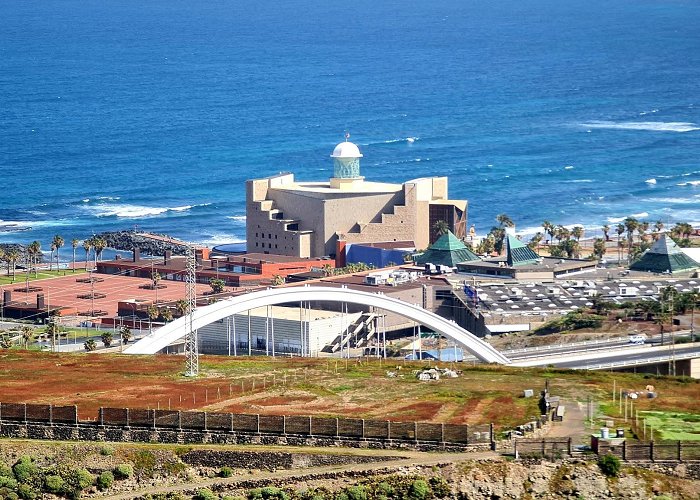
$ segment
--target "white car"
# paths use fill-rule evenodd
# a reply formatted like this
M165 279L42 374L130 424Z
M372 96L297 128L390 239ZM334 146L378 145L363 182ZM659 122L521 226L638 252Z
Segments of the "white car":
M644 344L647 338L646 334L635 334L629 336L629 343L636 344Z

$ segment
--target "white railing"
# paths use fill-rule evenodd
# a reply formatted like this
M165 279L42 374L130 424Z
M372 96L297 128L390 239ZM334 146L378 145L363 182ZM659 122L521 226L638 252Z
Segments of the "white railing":
M700 357L700 352L695 352L693 353L689 353L663 356L652 358L624 361L619 361L610 363L590 365L589 364L569 368L583 368L591 370L598 370L626 366L630 366L651 364L663 362L684 360L697 358Z

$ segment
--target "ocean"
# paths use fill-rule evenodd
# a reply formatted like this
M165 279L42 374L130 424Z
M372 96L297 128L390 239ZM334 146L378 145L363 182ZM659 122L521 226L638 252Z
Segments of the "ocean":
M469 200L469 221L481 235L494 225L496 214L507 213L521 232L533 233L545 219L560 225L582 224L590 236L630 215L649 221L700 223L700 3L692 0L632 0L579 2L439 0L430 1L212 0L101 1L67 0L3 0L0 25L0 242L28 242L38 238L45 250L56 233L68 241L108 230L144 229L210 245L243 241L245 237L245 180L292 170L300 180L325 180L332 174L331 152L347 130L363 152L362 173L368 179L400 182L421 176L448 175L451 198Z

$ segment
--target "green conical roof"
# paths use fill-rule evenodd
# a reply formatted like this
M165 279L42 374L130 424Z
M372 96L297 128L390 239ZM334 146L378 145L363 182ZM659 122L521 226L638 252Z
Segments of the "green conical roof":
M527 246L514 235L507 233L505 242L506 246L506 258L508 266L515 266L533 264L538 262L539 258L535 252Z
M435 265L446 265L452 267L456 267L457 263L476 260L480 258L466 247L451 231L444 234L425 252L417 257L416 263L420 264L431 263Z
M692 270L700 267L700 264L682 252L673 240L665 235L662 235L660 239L654 243L650 249L643 253L639 260L630 265L630 269L633 270L658 273L669 272L673 273Z

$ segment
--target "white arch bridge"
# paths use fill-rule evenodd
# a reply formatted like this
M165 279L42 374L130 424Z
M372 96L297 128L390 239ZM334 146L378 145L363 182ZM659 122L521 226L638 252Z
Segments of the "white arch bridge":
M198 329L227 317L260 307L288 303L311 301L321 301L358 304L383 309L407 318L453 340L482 361L490 363L509 364L510 360L494 348L452 321L425 310L418 306L378 293L371 293L345 288L316 287L307 285L302 287L280 288L271 288L232 297L194 310L192 328ZM159 329L130 346L124 352L130 354L155 354L173 342L185 337L187 333L186 315Z

